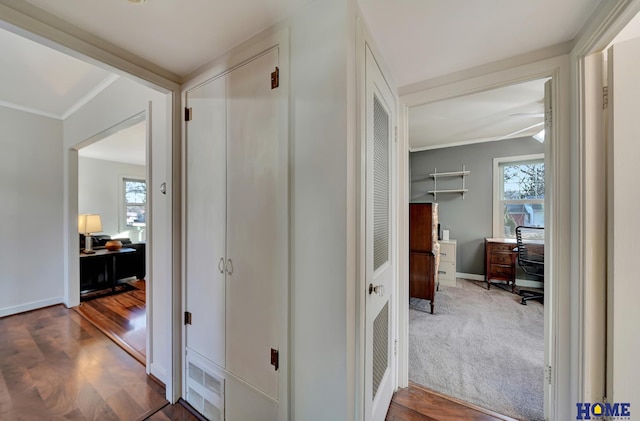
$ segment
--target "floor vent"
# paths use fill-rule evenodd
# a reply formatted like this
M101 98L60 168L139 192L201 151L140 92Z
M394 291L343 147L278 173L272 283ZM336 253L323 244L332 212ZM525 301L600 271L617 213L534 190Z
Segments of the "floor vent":
M187 353L187 402L195 409L210 421L224 421L224 388L225 384L224 377L216 372L215 368L209 367L206 361L194 355Z

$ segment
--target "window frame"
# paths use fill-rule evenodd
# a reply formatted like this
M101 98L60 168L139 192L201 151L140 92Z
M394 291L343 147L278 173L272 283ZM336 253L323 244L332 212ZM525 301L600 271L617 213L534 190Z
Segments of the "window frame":
M504 192L504 187L503 174L500 167L505 163L514 164L530 161L540 161L545 162L545 157L543 153L535 154L512 156L493 158L493 238L505 238L504 229L504 218L502 210L504 205L509 203L518 204L523 203L544 204L546 199L519 199L503 200ZM546 183L545 185L545 198L546 196ZM546 162L545 164L545 172L546 170Z
M137 229L142 229L146 228L146 223L144 227L131 227L127 225L127 205L138 206L144 206L146 215L148 207L148 184L146 178L137 176L120 176L119 192L120 190L119 199L119 231L122 232ZM145 203L128 203L126 200L126 193L125 184L127 181L142 182L145 184L145 189L146 193L145 198Z

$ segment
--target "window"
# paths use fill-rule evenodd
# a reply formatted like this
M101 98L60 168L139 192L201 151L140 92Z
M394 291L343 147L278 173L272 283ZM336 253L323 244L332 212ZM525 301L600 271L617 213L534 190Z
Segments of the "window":
M124 225L125 229L137 228L146 226L146 202L147 196L146 181L142 179L123 178L124 204Z
M543 154L513 157L499 158L494 159L494 209L493 214L494 224L493 237L508 238L515 238L515 227L522 225L529 226L544 227L545 168Z

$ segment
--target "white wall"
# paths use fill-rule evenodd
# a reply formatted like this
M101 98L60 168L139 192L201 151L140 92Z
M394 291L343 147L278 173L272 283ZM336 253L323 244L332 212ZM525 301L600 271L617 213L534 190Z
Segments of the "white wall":
M355 33L355 15L350 15L346 0L313 1L291 20L291 103L293 155L292 160L292 225L291 358L292 419L309 421L353 419L353 365L353 307L348 301L348 290L355 282L355 277L348 277L348 268L354 263L347 261L350 236L348 222L348 186L353 177L349 149L355 140L353 132L349 132L349 116L356 112L348 107L356 88L349 83L348 68L356 58L348 55L351 47L348 42Z
M0 139L0 236L0 284L2 288L0 295L0 317L62 302L64 288L63 277L63 204L62 153L62 121L7 108L0 106L0 125L2 132Z
M79 157L78 164L78 184L79 188L78 195L78 210L79 214L90 213L100 214L103 228L102 233L113 237L119 234L124 228L121 223L123 202L122 197L122 177L130 177L142 179L146 178L146 166L96 159L83 157ZM130 235L119 236L129 238L134 242L140 241L139 234L131 231Z
M64 121L65 176L65 205L69 207L66 231L70 242L75 246L77 242L76 224L77 218L77 176L74 172L77 153L73 149L81 145L89 139L147 109L149 100L152 102L151 125L152 146L148 165L152 165L152 173L148 181L148 198L150 205L151 226L147 238L149 245L150 271L148 270L148 292L151 296L151 302L149 326L152 342L147 350L147 359L150 372L164 382L171 366L170 351L171 267L171 177L170 144L171 125L170 110L170 97L125 78L120 78L78 111ZM69 280L68 305L76 305L79 291L78 266L78 257L70 253L67 260L66 274ZM167 182L167 194L163 195L159 191L162 182Z

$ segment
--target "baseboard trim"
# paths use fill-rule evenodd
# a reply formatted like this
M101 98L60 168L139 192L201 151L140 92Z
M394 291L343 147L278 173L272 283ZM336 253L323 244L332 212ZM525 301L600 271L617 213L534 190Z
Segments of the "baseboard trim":
M44 300L36 301L6 308L0 309L0 317L3 317L17 314L34 310L59 304L63 304L63 297L55 297L47 299Z
M531 280L520 279L516 279L516 286L520 287L531 288L544 288L543 282ZM457 272L455 277L461 278L478 281L485 281L485 275Z
M164 384L165 383L166 375L166 370L159 366L153 362L150 365L150 375L154 376L156 378Z
M472 280L480 281L484 281L485 279L484 275L466 273L458 272L456 272L456 277L458 278L462 278Z

